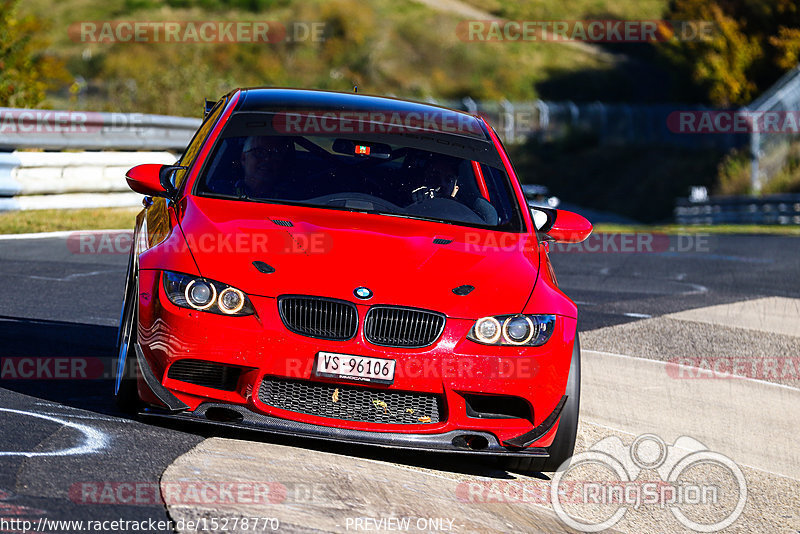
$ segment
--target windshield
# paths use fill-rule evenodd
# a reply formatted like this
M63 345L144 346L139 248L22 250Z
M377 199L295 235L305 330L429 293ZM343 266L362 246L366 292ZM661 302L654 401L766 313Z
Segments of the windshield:
M421 143L418 137L407 143L402 135L382 135L379 143L374 135L355 138L312 135L279 135L272 133L224 137L224 131L195 188L196 195L259 202L288 203L434 220L454 224L482 227L511 232L520 232L524 225L507 175L498 167L452 154L464 151L447 147L440 149L433 143ZM432 144L437 150L419 148L426 144ZM473 149L467 155L476 155Z

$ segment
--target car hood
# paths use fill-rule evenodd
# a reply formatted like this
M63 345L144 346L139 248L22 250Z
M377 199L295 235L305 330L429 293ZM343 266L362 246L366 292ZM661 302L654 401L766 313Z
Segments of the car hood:
M535 236L503 233L427 221L339 210L189 197L186 202L180 224L199 271L205 277L237 287L248 294L271 297L287 294L324 296L366 304L391 304L436 310L451 317L476 318L484 315L522 312L537 279L538 257ZM354 289L364 286L373 292L373 298L363 301L354 297ZM464 296L454 294L453 289L464 285L474 286L475 290ZM269 274L259 271L253 262L262 262L275 270Z

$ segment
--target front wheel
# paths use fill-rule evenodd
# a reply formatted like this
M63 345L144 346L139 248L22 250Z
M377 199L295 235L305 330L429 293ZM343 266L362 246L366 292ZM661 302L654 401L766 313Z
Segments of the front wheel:
M572 457L577 435L580 398L580 347L579 338L577 330L574 345L566 389L567 401L561 413L557 432L553 442L547 449L549 454L548 458L510 458L505 460L503 467L508 470L522 473L541 472L556 472L567 461ZM569 465L565 464L564 469Z
M132 265L133 256L129 267L125 293L118 332L116 348L116 359L114 369L114 399L118 408L126 413L135 413L139 407L140 401L138 395L136 373L138 367L134 347L136 336L138 285Z

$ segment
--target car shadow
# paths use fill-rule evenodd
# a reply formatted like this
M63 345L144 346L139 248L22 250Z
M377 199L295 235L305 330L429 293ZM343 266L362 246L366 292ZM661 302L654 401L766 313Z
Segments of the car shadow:
M116 342L117 328L112 326L4 316L0 316L0 338L2 345L0 360L0 387L12 391L72 407L110 415L120 415L111 402L113 356Z

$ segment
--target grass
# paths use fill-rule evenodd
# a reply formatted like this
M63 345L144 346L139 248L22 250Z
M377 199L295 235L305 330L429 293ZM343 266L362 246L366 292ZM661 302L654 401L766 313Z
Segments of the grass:
M0 213L0 234L16 234L59 231L111 229L133 229L135 216L141 208L96 208L94 209L47 210L37 210Z
M0 234L15 234L41 232L80 230L117 229L133 229L135 215L139 212L139 208L99 208L95 209L49 210L36 210L4 213L0 214ZM597 224L594 231L600 233L617 233L648 232L672 234L696 234L700 233L723 234L761 234L795 236L800 236L800 226L736 225L700 226L668 225L635 225Z
M33 14L50 23L52 44L48 51L64 61L71 75L84 77L89 86L80 96L63 90L51 96L48 104L56 108L74 108L196 116L204 97L217 97L235 87L264 85L317 88L350 91L357 82L362 93L391 94L421 100L431 97L457 100L465 95L488 100L537 98L537 85L558 73L606 69L609 60L599 58L595 53L558 43L464 42L456 33L460 18L413 2L338 0L285 0L266 11L257 13L233 7L221 11L196 7L179 8L148 0L66 0L54 3L49 0L28 0L20 5L22 13ZM171 21L192 20L226 20L317 21L326 23L326 39L321 42L271 43L84 43L71 40L68 28L79 21L105 21L109 20Z

